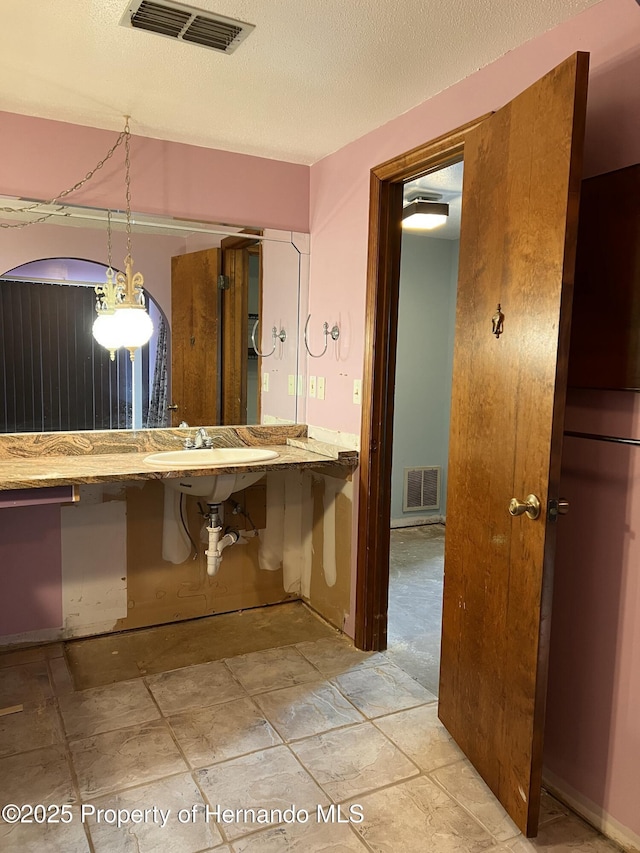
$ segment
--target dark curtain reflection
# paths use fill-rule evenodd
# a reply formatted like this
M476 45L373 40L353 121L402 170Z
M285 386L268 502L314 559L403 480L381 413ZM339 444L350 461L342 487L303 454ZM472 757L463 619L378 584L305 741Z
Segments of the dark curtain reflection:
M157 323L156 352L151 390L149 396L148 413L145 425L147 428L164 427L169 426L168 419L167 399L168 385L168 358L167 325L163 317L159 316Z
M132 367L127 350L117 352L115 361L111 361L109 353L92 338L92 327L95 316L95 295L92 287L13 281L0 281L0 431L9 432L131 428L132 424ZM149 382L143 382L143 412L149 410Z

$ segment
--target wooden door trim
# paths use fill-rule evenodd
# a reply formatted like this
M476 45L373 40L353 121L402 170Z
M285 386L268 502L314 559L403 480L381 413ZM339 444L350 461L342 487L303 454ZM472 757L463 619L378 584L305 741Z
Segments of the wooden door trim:
M358 499L358 526L355 625L355 643L358 648L378 651L386 648L389 570L390 496L398 299L400 267L402 183L447 166L462 159L465 135L487 118L489 113L479 118L379 165L371 170L365 331L364 346L363 402Z

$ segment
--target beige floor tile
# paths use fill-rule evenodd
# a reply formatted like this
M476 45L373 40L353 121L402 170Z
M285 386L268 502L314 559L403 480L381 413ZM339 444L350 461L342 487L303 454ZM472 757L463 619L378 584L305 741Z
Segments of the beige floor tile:
M318 672L293 646L256 652L227 659L226 663L236 677L249 693L253 694L295 685L300 683L317 680Z
M290 740L308 737L343 726L363 721L363 716L332 685L325 682L309 682L304 684L256 695L255 700L266 716L285 740Z
M387 662L357 669L334 678L333 680L343 694L359 708L365 716L372 718L427 703L435 702L437 698L394 664Z
M26 752L0 759L0 804L14 803L19 804L31 803L56 804L73 803L77 800L71 777L69 764L65 750L60 746L52 746Z
M466 759L435 771L432 776L454 798L499 842L504 842L519 835L520 831L471 764Z
M164 715L179 713L188 709L223 703L246 695L244 690L234 679L222 661L215 661L146 677L147 683Z
M418 765L421 769L428 772L440 767L462 759L464 755L439 720L437 704L421 706L387 716L375 719L375 725Z
M190 775L186 774L168 778L148 785L97 799L86 805L96 808L96 813L87 816L89 829L96 853L177 853L193 853L215 847L222 843L222 838L214 822L206 820L204 800ZM140 809L145 815L134 815L138 822L128 821L120 829L116 824L106 822L99 809L115 809L130 813ZM178 818L179 812L189 819L184 823Z
M71 742L70 747L81 793L84 799L98 797L111 792L154 781L164 776L181 772L187 768L164 722L153 722L148 724L101 734L81 740Z
M160 714L147 689L140 679L64 695L59 697L59 705L68 739L79 739L102 733L159 719Z
M336 802L406 779L418 773L418 768L369 722L348 728L330 732L291 744L292 749L314 778Z
M540 851L553 851L553 853L620 853L620 849L602 836L591 827L574 815L570 815L550 822L540 827L538 835L535 839L527 839L521 836L507 844L513 853L540 853Z
M329 853L365 853L366 847L346 824L333 824L319 825L312 813L307 824L294 824L277 827L253 835L235 842L233 846L235 853Z
M426 853L479 853L495 846L493 839L453 800L430 779L423 776L399 785L359 798L356 802L362 806L365 821L353 827L361 835L374 853Z
M64 657L59 657L49 660L49 666L54 692L58 697L75 691L75 689L67 663Z
M58 712L51 701L46 705L0 717L0 757L48 746L64 742Z
M287 809L293 806L297 809L315 810L318 804L328 805L328 798L285 746L276 747L196 771L195 777L212 807L218 806L222 809ZM241 820L221 823L223 834L230 840L260 828L260 822Z
M384 661L383 655L376 653L359 651L346 637L340 636L323 638L312 642L297 643L296 647L321 673L327 676L337 675L348 671L355 666L373 665Z
M85 829L81 821L78 807L74 807L74 817L72 822L67 824L17 824L9 826L0 822L0 849L5 853L62 853L89 853L90 848Z
M53 697L46 661L42 660L4 668L0 680L0 709L22 703L26 709L33 708L44 705Z
M264 749L282 742L280 737L249 697L223 704L183 712L167 719L182 749L192 767L201 767L240 756L247 753Z
M540 826L551 821L563 816L567 816L570 812L566 807L545 790L542 791L539 824Z

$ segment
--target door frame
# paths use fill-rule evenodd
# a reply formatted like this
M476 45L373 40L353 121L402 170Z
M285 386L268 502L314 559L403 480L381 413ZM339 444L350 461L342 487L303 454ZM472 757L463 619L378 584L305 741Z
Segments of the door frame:
M355 646L362 650L381 651L387 648L387 623L389 571L390 523L392 452L401 238L401 222L403 183L462 160L466 135L489 117L489 113L371 169L365 330L364 345L363 403L358 496L358 528L356 566Z

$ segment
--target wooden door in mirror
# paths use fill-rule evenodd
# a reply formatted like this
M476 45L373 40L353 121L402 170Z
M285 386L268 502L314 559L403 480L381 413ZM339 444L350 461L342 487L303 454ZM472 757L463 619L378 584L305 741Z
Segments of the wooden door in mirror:
M582 182L569 365L569 386L585 388L640 390L640 163L612 172L587 179Z

